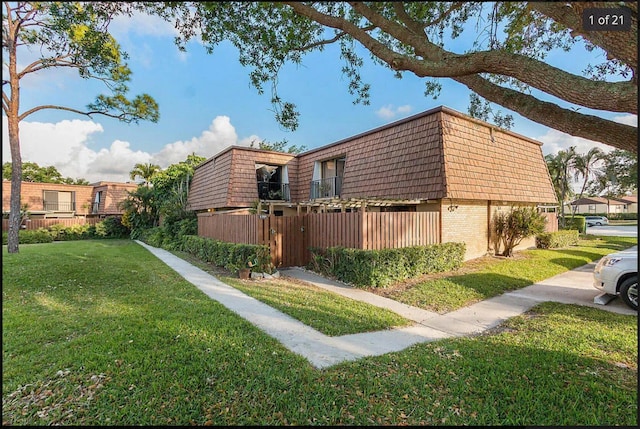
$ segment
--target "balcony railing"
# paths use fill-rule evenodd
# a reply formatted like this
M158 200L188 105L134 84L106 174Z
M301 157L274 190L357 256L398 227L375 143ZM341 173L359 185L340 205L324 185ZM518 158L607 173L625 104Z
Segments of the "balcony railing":
M339 197L341 193L342 183L342 177L338 176L312 181L311 182L311 186L310 199L325 198Z
M279 200L290 201L290 189L288 183L268 182L264 182L260 181L258 184L258 194L260 200Z
M43 204L43 209L47 211L51 211L70 212L75 211L75 203L71 202L72 203L68 203L50 202L44 201Z

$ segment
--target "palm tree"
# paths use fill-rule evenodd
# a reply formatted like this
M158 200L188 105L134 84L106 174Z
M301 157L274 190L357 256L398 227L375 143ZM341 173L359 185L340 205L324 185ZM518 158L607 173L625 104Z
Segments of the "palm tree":
M160 166L150 163L142 164L144 163L136 163L133 169L130 173L130 179L135 181L135 178L139 176L143 179L143 183L146 184L147 188L149 187L150 181L156 173L157 174L161 169Z
M581 176L583 180L581 189L577 199L581 199L586 189L590 177L595 170L595 166L599 161L603 159L604 152L596 147L581 155L577 154L575 158L573 167L574 171L574 178L577 182ZM574 216L577 205L573 205L572 210L572 214Z
M568 149L559 151L555 156L550 154L545 156L548 168L560 205L560 211L561 227L565 226L564 208L565 202L573 193L570 184L570 178L575 167L575 159L577 155L575 149L575 145Z

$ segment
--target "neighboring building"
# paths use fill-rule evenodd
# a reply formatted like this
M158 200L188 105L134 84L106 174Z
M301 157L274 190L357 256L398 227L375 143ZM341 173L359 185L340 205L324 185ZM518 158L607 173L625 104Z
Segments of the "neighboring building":
M625 196L614 198L616 200L621 202L625 204L623 208L623 213L638 213L638 199L637 195L628 195L630 196Z
M88 185L74 185L47 183L21 182L21 204L26 204L30 219L72 219L77 217L98 218L122 214L122 210L117 206L128 196L128 192L137 189L137 184L109 182L99 182ZM2 184L3 216L9 215L10 207L11 182L4 179Z
M573 209L575 206L575 214L606 214L629 213L637 213L637 196L633 197L608 198L600 197L586 197L573 201L566 206L565 214L571 214Z
M230 147L196 167L188 199L189 208L198 212L249 213L252 208L264 209L273 214L287 216L305 213L364 211L371 212L438 212L441 242L463 241L467 244L467 259L485 255L491 248L490 223L494 213L517 205L546 206L558 204L539 142L475 119L445 107L439 107L334 143L296 155L278 153L243 147ZM534 239L522 243L521 248L534 245Z

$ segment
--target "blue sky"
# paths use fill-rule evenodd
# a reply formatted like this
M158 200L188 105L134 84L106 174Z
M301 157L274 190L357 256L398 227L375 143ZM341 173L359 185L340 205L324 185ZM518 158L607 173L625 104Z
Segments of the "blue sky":
M269 86L261 96L249 83L249 70L239 64L237 51L228 43L221 44L211 56L196 42L189 43L187 53L180 52L173 44L174 31L171 25L157 19L144 16L117 19L112 25L112 32L130 56L129 65L132 70L131 94L150 93L160 105L160 119L158 123L123 124L113 119L97 116L92 119L63 111L47 110L31 115L21 123L22 161L36 162L42 166L54 165L65 177L84 178L90 181L127 181L135 163L153 162L163 167L184 160L191 152L209 158L230 145L247 145L253 140L277 141L285 139L290 143L310 149L328 144L417 113L442 105L467 113L470 92L462 85L445 78L440 96L436 99L424 96L424 80L407 73L403 79L396 79L390 70L374 64L366 58L361 77L372 86L370 105L354 105L347 89L348 81L341 73L342 64L336 47L330 46L323 52L305 56L302 66L287 65L281 73L278 88L281 98L296 103L301 114L299 128L294 132L287 131L277 124L272 110ZM28 77L22 81L21 111L40 104L58 104L82 108L104 89L101 83L81 79L72 70L55 70ZM555 131L512 113L515 120L513 131L543 142L543 154L554 153L573 144L582 152L597 144ZM548 61L566 70L578 73L592 60L602 54L577 51L571 55L551 54ZM637 126L636 115L590 113ZM3 118L3 162L10 161L6 124ZM476 35L470 34L458 43L467 43Z

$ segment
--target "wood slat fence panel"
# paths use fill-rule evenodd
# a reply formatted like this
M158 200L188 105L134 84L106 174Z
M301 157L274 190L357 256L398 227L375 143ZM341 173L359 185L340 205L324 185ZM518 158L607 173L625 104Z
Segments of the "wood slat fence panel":
M22 224L27 227L21 229L36 230L40 228L47 228L54 225L59 224L69 227L75 225L94 225L102 221L104 219L80 217L76 218L42 219L30 219ZM2 231L8 231L9 227L9 219L2 219Z
M258 215L219 215L206 213L198 215L198 235L204 237L215 239L227 242L251 244L259 244L259 235L260 219Z
M371 249L395 248L419 245L435 244L440 242L439 214L435 212L392 212L386 213L368 212L362 213L351 212L347 213L326 213L281 217L272 216L262 219L257 215L226 215L202 214L198 216L198 235L229 242L253 244L264 244L269 246L273 265L278 266L304 266L310 261L309 247L325 248L339 246L350 248Z
M387 248L398 248L411 246L436 244L440 242L440 230L439 213L435 212L367 212L359 214L362 218L362 244L358 248L377 250Z

